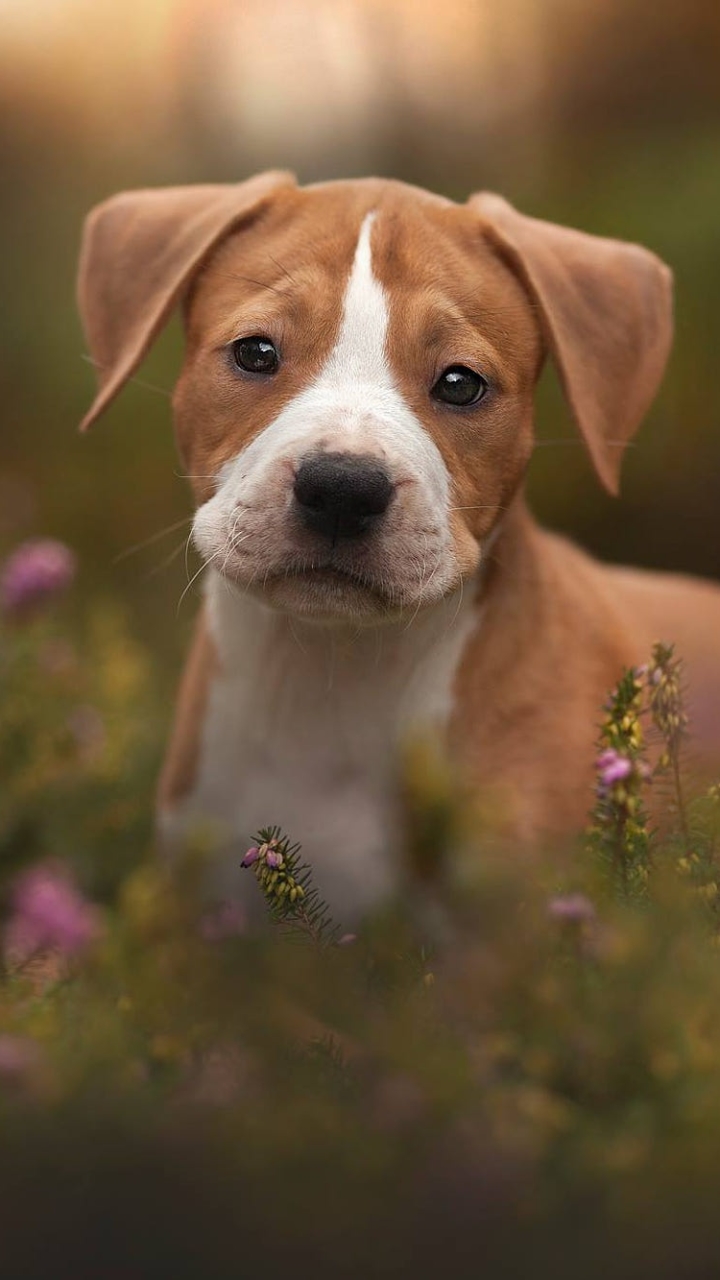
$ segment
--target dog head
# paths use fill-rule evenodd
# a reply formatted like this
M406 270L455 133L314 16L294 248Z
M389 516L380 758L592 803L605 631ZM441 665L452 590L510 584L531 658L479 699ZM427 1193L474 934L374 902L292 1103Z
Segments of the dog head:
M478 194L463 206L400 183L373 179L297 187L289 174L268 173L234 186L199 186L122 194L95 208L86 222L79 281L80 307L101 390L82 425L91 424L131 376L176 305L183 305L187 340L185 361L173 398L178 445L197 494L194 538L203 557L235 584L283 610L316 618L376 622L439 600L475 572L492 535L523 479L533 444L533 395L546 353L554 360L571 409L601 481L616 493L622 452L658 389L671 338L670 272L653 254L639 247L583 234L521 215L497 195Z

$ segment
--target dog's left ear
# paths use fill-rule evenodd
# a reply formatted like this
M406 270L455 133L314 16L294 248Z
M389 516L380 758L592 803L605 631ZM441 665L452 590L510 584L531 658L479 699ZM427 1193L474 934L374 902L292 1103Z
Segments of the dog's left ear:
M84 228L78 279L78 303L92 361L97 369L99 392L80 426L87 429L111 402L137 368L184 293L221 239L258 217L278 191L296 186L293 175L280 171L270 171L233 185L202 185L124 192L107 200L89 213Z
M523 215L498 195L480 192L468 202L481 216L487 238L520 279L538 309L539 320L548 349L556 365L567 400L601 481L610 492L617 495L623 451L655 397L664 370L672 337L672 277L668 268L651 252L639 246L589 235Z

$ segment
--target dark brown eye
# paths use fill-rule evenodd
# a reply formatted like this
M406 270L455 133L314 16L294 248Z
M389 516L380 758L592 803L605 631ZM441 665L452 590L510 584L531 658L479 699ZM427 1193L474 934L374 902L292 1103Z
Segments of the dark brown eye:
M273 343L268 339L261 336L252 336L236 340L232 345L233 358L237 366L247 372L266 375L274 374L279 366L279 355Z
M454 365L449 367L443 372L434 385L431 393L433 398L443 403L459 406L465 406L477 403L484 397L488 389L488 382L483 376L464 366Z

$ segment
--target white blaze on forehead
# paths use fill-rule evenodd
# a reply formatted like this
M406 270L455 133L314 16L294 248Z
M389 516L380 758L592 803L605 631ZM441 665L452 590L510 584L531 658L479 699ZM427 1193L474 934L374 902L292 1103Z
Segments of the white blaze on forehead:
M442 543L451 559L449 522L450 478L438 446L404 398L394 376L387 344L392 299L373 272L372 241L378 215L371 211L362 221L343 297L342 316L334 345L318 375L231 461L220 470L216 494L195 515L196 542L204 554L227 535L227 525L241 509L265 510L261 543L268 553L275 538L279 558L288 532L281 526L292 498L288 467L296 468L307 455L319 451L372 455L387 465L395 482L413 481L394 508L394 527L401 523L406 539L414 537L414 529L426 535L428 522L437 526L436 546ZM249 515L238 528L247 537L246 550L249 554L256 536Z
M376 214L372 212L366 216L361 226L353 263L344 298L342 324L336 345L325 368L322 380L328 387L349 382L376 384L379 377L386 378L389 374L386 346L389 312L385 291L373 274L371 241L372 229Z
M342 318L335 345L318 377L283 409L278 416L221 474L221 479L228 480L240 462L244 477L256 476L281 453L294 462L317 447L330 451L356 450L384 457L397 471L427 484L430 498L439 503L446 501L450 482L441 455L426 430L404 400L392 374L387 348L390 307L387 293L374 274L372 260L372 234L377 214L371 211L361 223L351 270L345 287Z

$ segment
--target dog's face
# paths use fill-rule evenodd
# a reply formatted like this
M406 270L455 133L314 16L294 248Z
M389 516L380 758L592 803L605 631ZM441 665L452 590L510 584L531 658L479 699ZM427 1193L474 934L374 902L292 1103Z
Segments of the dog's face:
M554 355L579 425L601 476L611 487L617 474L617 444L626 441L656 387L670 336L667 279L661 264L645 251L525 219L496 197L481 197L463 207L398 183L375 181L331 183L303 190L272 174L269 189L251 193L242 219L241 188L178 189L164 212L160 193L139 193L131 213L130 251L138 236L137 200L150 197L143 251L152 281L109 313L92 260L102 261L122 210L112 203L89 230L81 288L88 333L107 377L94 416L125 380L180 292L185 291L187 354L173 400L179 449L199 499L193 533L201 555L230 581L288 612L316 618L375 622L421 608L452 591L475 571L523 476L532 448L532 397L546 348Z
M199 279L189 308L187 359L173 400L181 454L194 481L199 501L193 532L201 554L232 581L295 614L375 620L437 600L475 570L492 529L519 483L532 447L532 394L542 355L540 336L523 288L487 245L477 245L477 218L466 210L381 184L339 184L277 200L261 223L226 240Z

